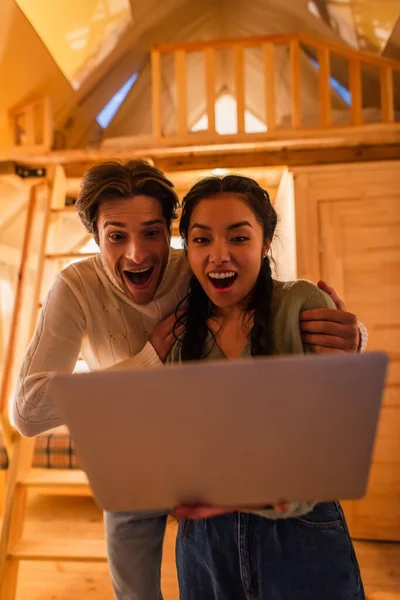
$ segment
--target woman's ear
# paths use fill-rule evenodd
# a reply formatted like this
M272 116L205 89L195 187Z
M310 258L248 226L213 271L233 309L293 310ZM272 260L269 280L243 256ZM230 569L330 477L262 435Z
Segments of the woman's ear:
M269 240L265 240L263 248L263 258L266 258L270 249L271 246L271 242Z

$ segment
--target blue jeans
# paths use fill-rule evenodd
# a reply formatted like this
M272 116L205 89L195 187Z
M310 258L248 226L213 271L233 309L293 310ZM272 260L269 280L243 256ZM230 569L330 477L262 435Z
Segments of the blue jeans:
M359 569L342 510L339 503L318 503L311 513L299 518L273 520L247 513L237 513L193 522L186 533L184 524L180 523L177 541L177 564L181 600L365 600Z
M161 585L161 569L162 549L167 517L166 511L145 511L141 512L105 512L104 516L107 550L111 578L115 600L162 600Z

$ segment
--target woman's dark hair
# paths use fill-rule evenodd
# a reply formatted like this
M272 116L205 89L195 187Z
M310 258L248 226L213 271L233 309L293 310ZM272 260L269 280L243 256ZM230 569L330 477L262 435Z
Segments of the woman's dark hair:
M277 214L271 203L267 191L263 190L256 181L244 176L234 175L229 175L222 177L211 177L203 179L194 185L183 200L180 224L180 233L186 251L188 246L188 235L190 222L193 211L201 200L223 193L237 194L243 201L247 203L262 227L265 240L272 241L277 223ZM179 317L177 325L181 323L185 323L185 332L181 342L181 356L184 361L201 359L204 355L205 345L209 330L207 322L213 313L213 306L196 277L192 275L189 294L182 302L178 310L183 306L186 306L184 314ZM269 257L263 257L259 275L247 308L247 315L253 315L254 320L250 335L251 345L251 354L255 356L272 354L273 345L270 315L273 283Z
M98 242L98 235L97 221L100 204L105 200L116 198L129 198L136 195L145 195L155 198L160 202L164 218L170 231L172 222L176 217L179 200L173 185L167 178L163 172L143 160L131 160L124 163L116 161L103 162L92 167L85 173L79 195L76 203L76 207L81 220L88 232L92 233Z

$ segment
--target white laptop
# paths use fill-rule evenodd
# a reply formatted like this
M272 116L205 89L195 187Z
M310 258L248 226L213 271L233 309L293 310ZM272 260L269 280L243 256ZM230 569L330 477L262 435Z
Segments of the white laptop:
M182 503L206 503L224 505L263 505L285 500L315 500L322 501L360 498L365 493L388 360L384 352L353 355L274 357L251 360L205 362L125 372L101 372L53 377L52 394L71 432L80 463L86 472L97 502L104 510L122 511L171 508Z

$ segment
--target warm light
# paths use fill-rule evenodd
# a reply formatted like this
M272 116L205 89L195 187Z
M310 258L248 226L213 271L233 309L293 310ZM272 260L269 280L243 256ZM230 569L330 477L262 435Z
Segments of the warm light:
M2 316L4 317L12 313L14 301L14 296L12 287L10 282L4 279L0 279L0 304Z
M215 120L217 133L222 135L237 134L237 104L235 98L228 94L223 94L217 101L215 105ZM245 129L246 133L253 133L266 132L267 128L265 124L246 108L245 113ZM205 113L192 127L192 132L200 131L208 130L208 117Z
M177 249L181 249L183 248L182 239L181 240L180 236L172 236L171 239L170 244L172 248Z

